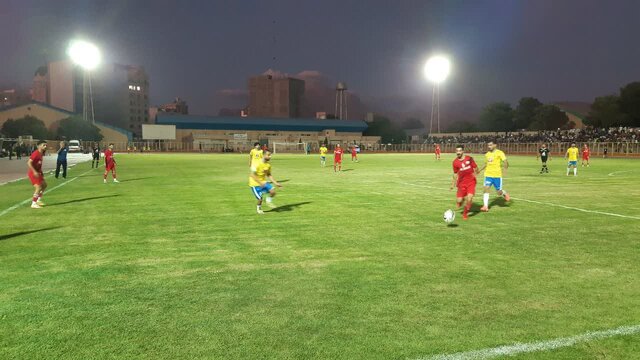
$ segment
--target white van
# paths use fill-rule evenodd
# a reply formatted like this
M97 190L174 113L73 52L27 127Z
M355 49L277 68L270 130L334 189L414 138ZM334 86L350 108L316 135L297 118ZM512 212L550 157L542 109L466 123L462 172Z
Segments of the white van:
M82 152L82 148L79 140L70 140L68 144L68 148L69 152Z

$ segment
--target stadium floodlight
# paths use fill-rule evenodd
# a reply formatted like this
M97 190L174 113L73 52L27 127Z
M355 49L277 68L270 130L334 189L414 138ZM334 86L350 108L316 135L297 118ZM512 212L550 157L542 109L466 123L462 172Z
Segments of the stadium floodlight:
M83 119L88 122L95 123L95 119L93 103L91 80L91 71L95 70L101 63L101 53L97 46L89 42L82 40L72 40L67 50L67 53L73 63L83 69Z
M434 118L437 124L437 132L440 133L440 113L439 102L440 104L439 88L440 84L446 80L450 72L451 65L447 57L440 55L436 55L428 59L424 68L424 75L429 81L433 83L433 93L432 100L431 119L429 133L431 136L434 120Z
M439 84L446 80L450 72L450 61L446 57L439 55L429 58L425 65L424 69L424 73L427 79L435 84Z
M75 40L70 43L67 53L71 60L77 65L83 68L84 70L89 71L93 70L98 67L101 61L101 55L100 51L97 46L89 42L82 40Z

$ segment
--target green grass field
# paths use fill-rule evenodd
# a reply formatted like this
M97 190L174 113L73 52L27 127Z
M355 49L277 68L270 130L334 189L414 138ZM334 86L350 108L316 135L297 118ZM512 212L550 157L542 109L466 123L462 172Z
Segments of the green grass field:
M521 343L529 343L640 324L640 160L594 159L591 168L580 168L577 178L564 176L564 161L558 157L550 162L551 175L539 175L535 157L512 157L505 184L514 199L508 204L496 199L489 213L478 213L465 222L459 214L452 227L442 221L443 211L454 206L455 192L449 191L452 154L437 163L431 154L361 155L361 163L345 162L346 171L337 175L329 168L319 168L318 156L276 155L272 161L275 178L284 182L275 200L279 207L260 216L255 213L255 201L249 189L247 155L135 155L117 155L120 184L102 184L101 170L91 170L88 163L70 169L69 182L45 195L46 208L35 210L24 205L0 216L0 359L415 359ZM582 342L560 349L516 355L509 359L635 359L640 352L640 333ZM0 186L0 212L30 197L33 188L25 180ZM48 176L50 189L65 182ZM475 200L477 210L482 200L479 194Z

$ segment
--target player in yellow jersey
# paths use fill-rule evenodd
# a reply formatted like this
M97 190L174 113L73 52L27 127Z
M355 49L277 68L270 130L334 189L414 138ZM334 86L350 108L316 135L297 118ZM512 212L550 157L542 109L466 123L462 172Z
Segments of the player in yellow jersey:
M323 143L319 150L320 154L320 156L321 166L324 167L326 166L326 155L328 151L326 144Z
M260 147L260 143L259 142L255 142L254 144L254 148L250 151L250 168L253 170L260 164L263 157L263 151Z
M506 201L510 201L510 197L507 192L503 189L503 164L505 173L508 167L508 162L506 156L503 151L497 149L497 145L494 141L490 141L488 144L489 151L485 154L485 163L480 171L485 170L483 202L483 207L481 207L481 211L485 212L489 212L489 193L491 186L495 187L497 194L504 197Z
M254 170L253 168L249 180L249 185L251 188L252 192L258 201L257 204L257 214L264 214L261 207L263 194L265 193L269 194L266 200L268 207L274 208L275 206L271 200L277 195L275 189L272 184L272 183L278 187L283 187L273 177L271 173L271 168L270 159L271 153L267 150L259 163Z
M579 149L577 148L575 143L571 143L571 147L569 148L568 149L565 157L568 161L568 163L566 175L569 176L570 170L572 167L573 169L574 176L577 176L577 169L578 157Z

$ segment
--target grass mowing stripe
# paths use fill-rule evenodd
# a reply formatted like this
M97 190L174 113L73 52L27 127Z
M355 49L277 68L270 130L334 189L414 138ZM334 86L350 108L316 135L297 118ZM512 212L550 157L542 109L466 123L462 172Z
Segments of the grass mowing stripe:
M631 219L640 220L640 217L613 213L606 212L594 210L590 210L574 207L557 204L525 199L524 198L514 197L510 197L515 200L527 202L536 204L541 205L564 208L565 209L574 210L589 213L618 217ZM415 184L403 182L399 182L399 183L416 187L422 187L432 189L445 190L445 189L437 187L427 185Z
M26 204L33 199L29 198L4 210L0 213L0 217ZM60 184L50 189L45 191L44 194L46 194L63 186L92 171L94 170L92 169L88 171L71 179Z
M420 358L416 360L476 360L489 359L501 356L512 356L517 354L547 351L565 347L570 347L579 343L583 343L617 336L630 335L634 335L640 333L640 325L634 325L632 326L624 326L613 329L600 331L590 332L574 336L532 343L518 343L511 345L450 354L443 354L427 357Z

